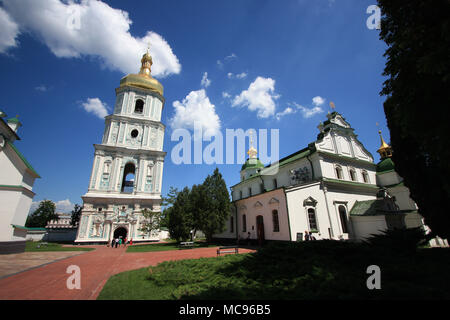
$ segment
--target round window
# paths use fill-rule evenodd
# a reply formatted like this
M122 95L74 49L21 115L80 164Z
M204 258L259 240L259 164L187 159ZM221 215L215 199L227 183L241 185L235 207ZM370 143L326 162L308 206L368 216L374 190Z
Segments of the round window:
M139 133L138 130L135 129L131 131L131 136L132 138L136 138L137 137Z

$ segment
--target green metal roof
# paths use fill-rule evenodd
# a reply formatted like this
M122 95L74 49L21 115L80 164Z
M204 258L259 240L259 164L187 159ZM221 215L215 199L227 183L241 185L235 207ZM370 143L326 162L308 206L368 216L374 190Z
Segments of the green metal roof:
M350 181L335 179L323 177L322 180L326 182L338 183L341 184L353 186L357 186L370 188L375 189L379 189L379 187L377 185L366 183Z
M12 224L11 224L14 228L26 230L31 231L46 231L46 228L36 228L28 227Z
M386 172L395 170L395 166L394 163L391 158L385 158L377 164L377 173L384 173Z
M10 123L20 123L20 121L15 117L13 118L7 119L7 122Z
M350 215L355 216L373 216L381 215L385 214L380 212L382 208L380 200L373 199L375 200L358 201L357 200L350 211Z
M27 167L29 169L39 178L40 178L39 174L37 173L31 165L26 159L23 155L11 142L7 141L7 142L16 153L19 157L24 163Z
M263 164L258 158L254 159L249 158L243 165L241 168L241 171L246 169L249 168L264 168L264 166Z

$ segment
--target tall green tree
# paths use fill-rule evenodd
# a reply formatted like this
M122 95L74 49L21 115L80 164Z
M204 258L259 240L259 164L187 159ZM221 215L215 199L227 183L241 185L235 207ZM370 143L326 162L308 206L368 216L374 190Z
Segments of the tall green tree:
M54 220L58 220L59 218L55 212L56 208L55 203L50 200L44 200L39 203L38 208L30 215L27 218L25 226L28 227L34 227L43 228L47 225L49 221Z
M164 227L168 228L169 222L169 215L171 206L175 203L177 196L179 192L178 189L171 186L168 193L166 197L162 197L162 201L161 206L163 209L161 216L160 227Z
M141 212L144 218L139 229L139 231L140 231L147 234L151 234L152 231L155 231L159 230L160 226L161 216L161 212L154 212L146 208L141 211Z
M190 191L188 187L186 187L181 191L179 192L173 205L165 211L168 215L168 227L171 238L181 241L190 238L190 231L192 230L193 222L192 215L192 211L189 200L189 195Z
M208 242L211 242L213 235L224 231L226 222L230 215L230 198L226 184L217 167L212 175L208 175L202 186L202 196L204 200L197 224L199 229L202 230L205 235Z
M71 212L71 225L74 226L78 226L79 224L80 219L82 212L82 206L76 204L75 203L74 208Z
M391 135L391 144L393 148L393 160L396 166L396 170L404 179L404 183L410 190L411 197L418 205L420 214L425 218L425 222L435 234L445 238L450 238L450 215L448 211L450 200L450 137L449 133L450 115L449 109L450 101L450 1L446 0L427 1L423 0L378 0L382 15L380 38L385 41L388 47L385 53L387 61L383 74L388 77L384 84L381 94L387 97L383 105Z
M189 204L191 212L192 218L192 227L193 231L192 234L192 238L196 234L197 230L201 230L202 226L202 220L206 217L205 213L207 212L207 205L206 207L207 199L206 197L205 186L202 184L198 185L193 185L190 191L189 196Z

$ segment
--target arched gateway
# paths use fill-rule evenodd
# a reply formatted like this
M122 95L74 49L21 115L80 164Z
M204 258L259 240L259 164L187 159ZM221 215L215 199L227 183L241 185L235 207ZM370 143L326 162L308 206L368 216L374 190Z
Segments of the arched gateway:
M122 239L128 238L127 237L128 232L127 229L124 227L118 227L114 232L114 239L122 237Z

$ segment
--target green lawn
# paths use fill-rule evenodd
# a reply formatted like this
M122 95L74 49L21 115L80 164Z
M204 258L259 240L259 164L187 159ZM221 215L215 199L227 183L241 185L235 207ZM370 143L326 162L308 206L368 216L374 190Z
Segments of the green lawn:
M63 247L63 244L53 243L48 243L48 245L41 245L41 247L37 247L41 242L26 241L26 245L25 252L38 252L59 251L89 251L94 250L94 248L72 247Z
M438 248L434 249L421 249L413 254L401 254L392 250L372 248L364 245L330 241L315 241L299 245L295 243L270 245L253 254L228 255L216 258L207 258L164 262L156 266L122 273L110 278L97 299L230 299L387 299L426 298L449 299L450 274L447 269L450 264L450 250ZM381 268L381 290L368 290L366 284L367 279L370 275L366 273L367 267L375 264Z
M128 252L151 252L160 251L177 250L181 250L180 247L177 242L173 241L172 242L164 243L157 243L141 245L136 245L128 246L127 251ZM194 244L194 248L208 247L217 246L217 244L210 244L208 245L204 242L195 242ZM189 250L189 248L182 248L182 250Z

